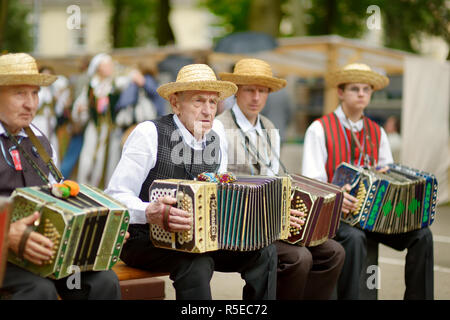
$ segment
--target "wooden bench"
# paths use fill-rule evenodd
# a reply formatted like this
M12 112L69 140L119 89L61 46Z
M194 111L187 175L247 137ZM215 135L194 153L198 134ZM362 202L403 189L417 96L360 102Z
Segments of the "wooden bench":
M169 275L166 273L157 273L130 267L120 260L112 269L117 275L119 279L121 288L122 300L163 300L165 297L165 281L157 277Z

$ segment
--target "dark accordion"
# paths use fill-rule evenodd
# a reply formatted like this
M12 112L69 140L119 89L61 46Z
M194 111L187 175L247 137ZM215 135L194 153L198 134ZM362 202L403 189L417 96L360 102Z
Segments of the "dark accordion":
M342 221L368 231L389 234L399 234L427 227L433 223L435 216L438 183L434 175L398 164L390 164L388 172L382 173L372 168L361 168L342 162L336 169L332 182L340 187L348 183L351 187L350 193L358 199L357 209L346 216L342 216Z
M343 193L340 188L328 183L298 175L292 174L292 197L291 208L304 213L305 217L305 223L300 229L296 228L291 228L291 235L286 242L303 246L317 246L334 237L338 229L340 218L343 199Z
M35 231L44 235L53 242L53 257L42 265L36 265L24 259L20 258L10 250L8 261L43 277L48 277L56 279L64 278L77 270L74 266L78 267L80 271L95 271L108 270L118 261L122 246L128 227L130 217L126 207L96 188L80 184L80 191L77 196L64 199L53 196L48 186L17 188L11 196L11 223L37 211L41 211L41 216L35 227Z
M155 180L149 189L149 196L150 202L155 202L159 197L170 196L177 198L177 207L193 214L193 226L190 231L180 232L169 232L154 224L150 224L150 237L155 246L163 248L196 253L218 250L226 250L247 251L260 249L279 239L287 239L289 232L290 191L290 178L284 177L242 176L232 183L219 183L199 181L171 179L165 180Z

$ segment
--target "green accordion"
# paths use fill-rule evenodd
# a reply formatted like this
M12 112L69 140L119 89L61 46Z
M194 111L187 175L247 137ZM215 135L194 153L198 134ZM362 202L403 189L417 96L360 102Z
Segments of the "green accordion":
M126 207L100 190L91 186L80 184L80 191L77 196L64 199L54 197L51 193L48 186L17 188L11 196L11 223L31 214L36 211L40 211L41 215L35 230L48 238L54 243L53 250L53 257L42 265L36 265L19 257L10 251L8 261L43 277L49 277L55 279L60 279L68 276L73 273L73 266L77 266L82 271L96 271L109 270L118 261L129 223L130 217Z
M198 253L217 250L248 251L260 249L279 239L287 239L289 235L290 199L291 181L289 177L239 176L234 183L220 183L175 179L155 180L149 188L149 198L151 203L161 197L170 196L177 199L177 207L191 213L193 217L193 226L190 231L180 232L169 232L154 224L150 225L150 239L156 247L181 251Z

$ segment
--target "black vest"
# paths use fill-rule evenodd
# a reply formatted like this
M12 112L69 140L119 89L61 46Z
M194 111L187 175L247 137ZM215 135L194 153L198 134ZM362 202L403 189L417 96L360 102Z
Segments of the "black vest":
M206 146L201 150L195 150L188 146L183 140L181 132L177 127L173 119L173 113L152 121L156 127L158 135L158 141L157 158L155 166L150 172L142 185L139 197L142 201L149 202L149 188L153 181L157 179L171 179L169 178L193 180L199 174L205 172L216 172L219 167L221 158L220 151L220 140L218 135L212 129L206 136Z
M0 135L0 140L1 144L0 149L0 196L9 196L16 188L36 186L45 184L39 175L19 150L19 154L21 162L22 170L20 171L15 170L13 161L9 151L12 146L14 149L14 143L4 135ZM21 141L20 145L24 148L35 162L43 171L48 177L49 173L49 170L42 158L36 152L32 150L32 143L28 137L24 137ZM49 141L43 136L37 136L43 146L49 155L52 155L52 150ZM16 137L18 140L19 136Z

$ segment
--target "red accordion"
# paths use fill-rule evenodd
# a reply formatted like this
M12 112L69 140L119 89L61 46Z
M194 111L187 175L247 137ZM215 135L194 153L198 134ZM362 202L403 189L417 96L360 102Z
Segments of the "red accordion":
M332 184L313 179L300 175L292 174L291 197L291 208L305 213L305 223L300 229L294 228L290 228L291 236L285 241L289 243L304 246L317 246L334 237L339 226L343 197L343 193L340 188Z

